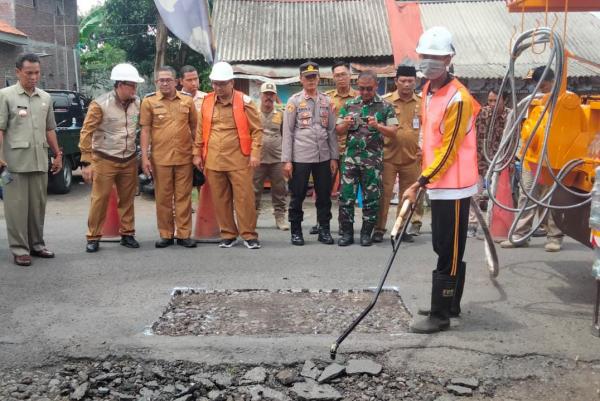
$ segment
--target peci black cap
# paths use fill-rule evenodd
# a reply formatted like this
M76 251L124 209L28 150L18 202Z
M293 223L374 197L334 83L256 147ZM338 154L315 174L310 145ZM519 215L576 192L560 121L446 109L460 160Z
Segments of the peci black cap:
M319 73L319 66L316 62L308 61L300 65L299 69L301 75L312 74L310 73L317 74Z
M412 77L416 77L416 69L414 66L408 65L398 65L396 72L396 78L401 76Z

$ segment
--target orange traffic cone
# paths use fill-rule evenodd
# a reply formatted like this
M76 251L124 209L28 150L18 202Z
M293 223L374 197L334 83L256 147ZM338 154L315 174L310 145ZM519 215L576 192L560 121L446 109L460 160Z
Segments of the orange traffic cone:
M120 239L120 235L119 230L120 222L118 212L117 210L118 200L116 188L114 185L109 198L105 220L102 231L102 241L112 241Z
M216 243L220 242L220 229L216 219L216 215L214 206L211 195L210 188L208 182L205 182L202 186L200 191L197 210L193 237L197 242L212 243Z
M507 239L509 230L513 222L514 217L514 213L506 210L490 202L490 207L492 208L489 221L489 227L492 237L495 242L502 241ZM512 209L513 205L512 191L510 183L510 178L508 169L504 169L500 174L497 179L495 194L496 198L500 204L510 206Z

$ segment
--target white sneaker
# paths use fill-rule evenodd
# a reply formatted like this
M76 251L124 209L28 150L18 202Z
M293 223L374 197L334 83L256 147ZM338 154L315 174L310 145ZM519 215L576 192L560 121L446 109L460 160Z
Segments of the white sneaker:
M233 238L235 239L222 239L219 245L220 248L230 248L234 246L237 242L237 239Z
M262 247L257 239L251 239L249 240L244 240L244 245L249 249L259 249Z

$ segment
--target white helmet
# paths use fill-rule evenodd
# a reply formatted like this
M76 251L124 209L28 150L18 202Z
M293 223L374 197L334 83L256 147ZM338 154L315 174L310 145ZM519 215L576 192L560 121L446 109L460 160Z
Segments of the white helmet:
M234 74L232 66L226 62L218 62L213 65L212 70L208 78L213 81L228 81L234 79Z
M123 81L139 83L143 83L144 79L140 76L137 70L133 65L126 63L122 63L116 65L112 70L111 74L110 79L114 81Z
M455 55L455 50L452 44L452 34L446 27L437 26L429 29L421 35L416 49L416 53L421 54L445 56L444 55Z

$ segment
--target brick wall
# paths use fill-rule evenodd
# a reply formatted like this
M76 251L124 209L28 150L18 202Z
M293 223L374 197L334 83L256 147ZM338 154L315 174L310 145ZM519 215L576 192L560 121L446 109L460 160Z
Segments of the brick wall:
M0 18L2 19L9 24L14 26L15 20L14 0L0 0Z
M39 86L43 88L73 89L76 81L75 68L73 50L78 42L78 24L76 0L12 0L14 3L16 27L28 35L30 43L22 50L42 54L42 78Z
M15 46L0 42L0 53L3 57L0 57L0 88L5 88L7 81L9 85L16 83L15 68L15 61L18 54L22 53L22 46Z

